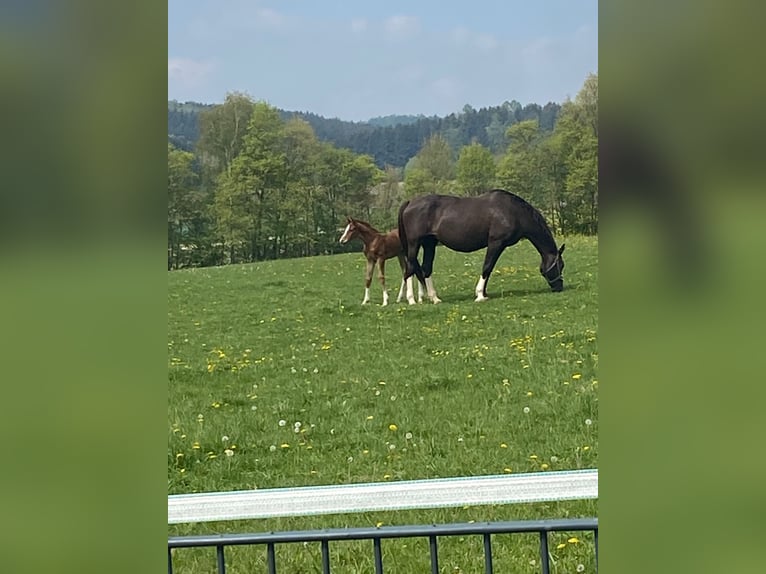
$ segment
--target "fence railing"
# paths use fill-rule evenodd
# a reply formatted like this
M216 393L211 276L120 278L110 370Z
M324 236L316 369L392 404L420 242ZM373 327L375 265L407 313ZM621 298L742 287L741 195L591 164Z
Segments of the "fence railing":
M196 494L168 496L168 523L182 523L304 515L440 507L596 498L598 494L598 470L562 472L364 484ZM173 574L173 550L194 547L215 547L218 574L226 574L225 547L246 545L265 546L268 574L277 574L275 544L319 542L321 546L322 573L330 574L330 541L371 540L376 574L383 574L382 540L396 538L429 538L431 573L439 573L438 537L481 535L483 539L485 573L493 574L492 534L538 533L541 567L544 574L550 571L550 555L548 545L548 533L559 531L592 531L594 536L596 566L598 558L598 518L579 518L434 525L419 525L330 529L242 534L222 534L170 537L168 543L168 573Z

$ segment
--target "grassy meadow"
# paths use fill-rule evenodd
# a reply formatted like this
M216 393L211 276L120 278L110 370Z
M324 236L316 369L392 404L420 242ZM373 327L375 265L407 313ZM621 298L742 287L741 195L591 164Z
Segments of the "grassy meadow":
M505 250L488 284L489 302L473 302L484 253L462 254L438 247L433 275L441 305L394 303L401 277L396 260L389 261L387 276L391 303L384 308L377 276L371 289L372 303L362 307L364 258L358 253L169 272L168 279L168 494L597 468L598 464L597 238L566 237L565 291L553 294L538 271L540 257L528 241ZM597 515L597 501L563 502L195 524L168 526L170 535L402 524L557 518ZM538 535L493 536L496 572L540 572ZM592 534L556 533L550 536L553 572L595 571ZM428 572L428 539L383 541L384 565L388 573ZM483 571L482 540L440 538L440 568L449 574ZM371 542L343 542L330 545L333 572L373 572ZM321 572L320 544L277 546L277 568L282 573ZM227 549L227 572L266 571L264 547ZM174 552L176 572L212 572L216 566L213 549L188 549Z

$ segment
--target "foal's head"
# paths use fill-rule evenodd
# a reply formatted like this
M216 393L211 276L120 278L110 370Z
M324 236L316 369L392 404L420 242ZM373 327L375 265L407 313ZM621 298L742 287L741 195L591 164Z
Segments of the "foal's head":
M339 240L340 244L344 244L353 239L357 237L359 233L359 228L353 218L347 216L347 225L344 230L344 231Z
M564 261L562 256L565 246L563 243L561 248L555 253L545 257L541 265L540 271L550 286L552 291L559 292L563 290L563 277Z

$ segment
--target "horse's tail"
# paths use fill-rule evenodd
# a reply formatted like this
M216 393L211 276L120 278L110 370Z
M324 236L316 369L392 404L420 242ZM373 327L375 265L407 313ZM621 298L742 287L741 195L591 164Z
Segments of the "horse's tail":
M399 209L398 216L398 228L399 238L403 253L406 259L407 258L408 246L405 228L403 218L403 213L407 206L409 205L410 201L408 200L403 202Z

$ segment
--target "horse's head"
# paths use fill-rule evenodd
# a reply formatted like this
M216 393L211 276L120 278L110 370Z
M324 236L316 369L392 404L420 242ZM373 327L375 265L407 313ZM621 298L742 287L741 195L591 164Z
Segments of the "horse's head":
M355 220L351 217L347 217L347 224L339 240L342 245L346 243L357 235L358 231Z
M552 291L559 292L563 290L563 277L564 261L562 255L565 248L563 243L559 250L553 254L546 255L543 259L540 269L541 273L548 283Z

